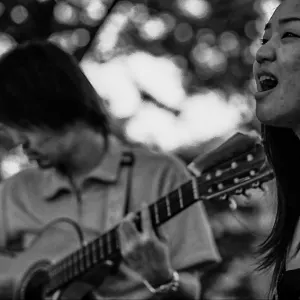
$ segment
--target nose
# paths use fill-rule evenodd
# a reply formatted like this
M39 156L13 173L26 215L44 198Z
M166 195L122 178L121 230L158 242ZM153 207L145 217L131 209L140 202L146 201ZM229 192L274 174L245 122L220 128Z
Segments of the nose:
M271 40L266 43L262 45L261 46L258 50L256 54L256 61L258 64L262 64L265 62L271 62L275 60L276 60L276 48L273 42Z
M29 150L30 146L30 144L28 140L23 140L21 144L22 144L22 147L24 151L25 151Z

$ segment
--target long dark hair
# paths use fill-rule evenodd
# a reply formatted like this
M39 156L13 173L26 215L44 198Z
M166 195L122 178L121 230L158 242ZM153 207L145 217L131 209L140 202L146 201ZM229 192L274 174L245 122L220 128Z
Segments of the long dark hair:
M54 130L60 130L78 121L83 121L95 129L99 130L106 136L109 131L109 116L106 110L104 101L99 96L91 84L82 71L77 62L73 57L56 45L48 41L31 41L23 44L19 45L4 55L0 58L0 121L8 125L27 129L31 127L45 127Z
M292 129L282 128L263 125L262 130L263 141L267 157L273 168L276 176L277 196L277 211L274 226L268 238L260 247L260 252L263 256L260 266L261 270L274 266L273 278L271 288L274 289L281 273L284 269L287 256L300 215L300 196L299 179L296 175L300 169L300 141Z

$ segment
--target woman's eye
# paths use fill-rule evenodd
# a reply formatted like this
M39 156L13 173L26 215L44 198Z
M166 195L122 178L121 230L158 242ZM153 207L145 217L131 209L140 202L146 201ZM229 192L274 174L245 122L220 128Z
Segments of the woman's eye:
M300 37L299 36L295 34L290 32L287 32L283 34L282 38L287 38L292 37L292 38L296 37Z

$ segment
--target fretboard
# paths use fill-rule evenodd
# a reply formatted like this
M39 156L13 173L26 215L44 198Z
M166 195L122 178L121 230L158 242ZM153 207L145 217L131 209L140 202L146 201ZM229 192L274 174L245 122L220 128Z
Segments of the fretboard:
M98 238L87 244L50 267L49 272L51 281L47 289L50 293L57 290L85 273L97 265L103 263L107 260L114 260L120 257L120 247L117 235L117 226L111 230L102 235ZM199 193L198 188L199 184L197 178L193 178L192 180L184 184L174 191L149 206L150 216L154 227L158 227L199 200ZM140 212L137 212L134 219L137 227L140 227Z

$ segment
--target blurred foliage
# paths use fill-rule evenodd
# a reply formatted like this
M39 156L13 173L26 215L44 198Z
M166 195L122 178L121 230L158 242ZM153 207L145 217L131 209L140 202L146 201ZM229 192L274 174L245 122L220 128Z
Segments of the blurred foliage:
M250 49L253 40L257 39L258 33L256 26L256 21L259 17L256 3L252 0L237 0L233 1L217 0L212 0L207 3L207 7L203 7L203 15L199 17L194 17L186 13L177 6L175 1L156 1L149 1L149 17L144 21L149 22L158 18L170 23L167 33L161 37L156 39L150 39L143 38L140 26L135 26L132 22L127 31L127 39L140 48L158 55L166 55L166 52L177 61L179 66L185 71L187 82L187 88L192 91L197 90L202 87L211 88L217 88L229 93L234 89L243 90L248 88L248 82L252 68L253 56ZM182 2L190 2L182 0Z
M245 94L251 87L251 80L253 56L261 20L261 5L268 0L138 0L124 1L116 0L0 0L0 54L7 50L11 45L35 38L48 38L58 43L80 60L86 55L90 55L100 62L107 61L122 53L132 52L137 49L146 51L156 55L172 57L184 73L186 91L192 93L202 88L216 88L228 96L233 92L239 91Z
M15 0L1 0L0 5L0 31L13 38L17 43L34 38L50 38L59 43L79 59L90 49L92 55L100 61L110 59L115 55L136 49L143 49L156 55L167 55L173 58L183 70L185 74L187 90L192 92L202 87L209 88L217 88L229 93L233 90L246 91L249 87L254 52L253 45L259 35L261 6L265 0L141 0L122 1L118 0ZM99 38L107 26L110 28L106 39ZM115 5L112 13L106 18L107 11L111 5Z

